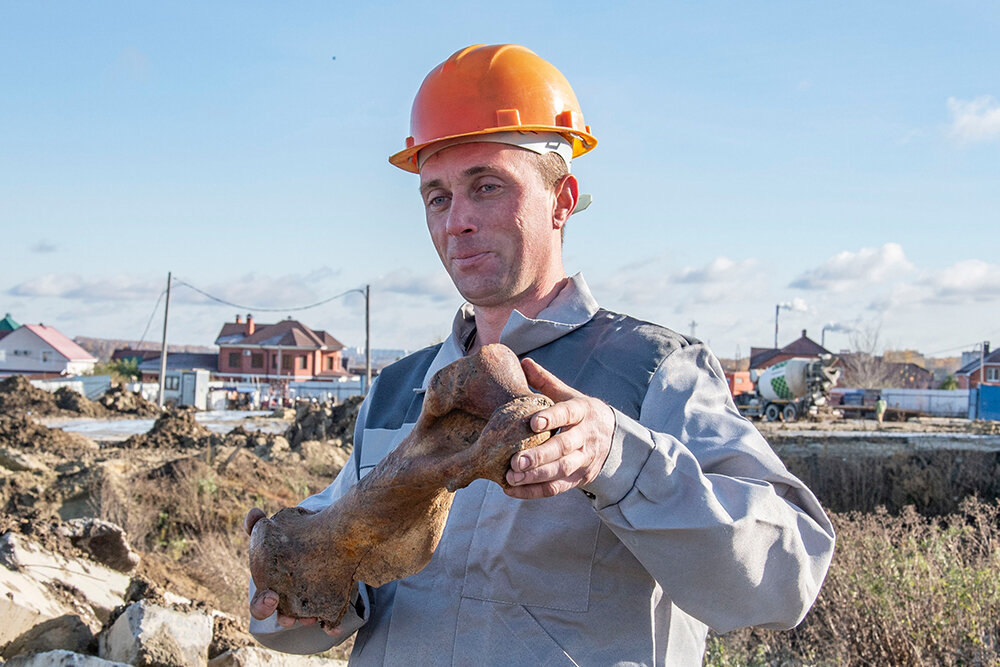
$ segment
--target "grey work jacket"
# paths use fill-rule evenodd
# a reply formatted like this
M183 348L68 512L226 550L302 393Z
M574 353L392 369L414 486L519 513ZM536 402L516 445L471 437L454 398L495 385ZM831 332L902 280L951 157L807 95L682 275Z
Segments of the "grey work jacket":
M597 479L583 491L575 489L544 500L519 500L508 497L493 483L481 479L456 494L441 541L429 565L417 574L374 590L362 586L363 618L350 613L342 627L357 634L351 665L696 665L702 660L708 628L723 632L746 626L789 628L802 619L816 597L832 557L834 538L831 524L811 492L787 470L753 425L735 409L720 365L704 345L661 327L600 309L579 274L535 320L514 311L500 339L518 355L530 357L574 387L613 406L616 422L611 451ZM419 415L424 389L435 372L460 357L475 325L469 304L459 312L449 339L392 365L378 377L360 412L352 457L331 486L301 504L316 510L331 504L406 436ZM308 653L326 650L335 642L313 625L281 629L272 618L251 623L251 631L262 644L285 652Z

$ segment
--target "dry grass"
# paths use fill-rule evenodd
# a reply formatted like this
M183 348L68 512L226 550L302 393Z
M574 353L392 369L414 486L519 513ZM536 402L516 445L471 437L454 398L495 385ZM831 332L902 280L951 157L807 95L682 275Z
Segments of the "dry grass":
M838 533L837 551L824 588L805 622L790 632L746 630L710 639L706 665L1000 665L1000 504L966 499L954 514L933 518L921 516L911 507L894 516L882 509L869 513L832 514Z
M166 580L177 594L204 601L221 610L241 618L247 619L246 593L249 577L247 548L248 539L242 528L243 517L251 506L258 506L269 514L285 506L293 505L329 480L312 478L303 465L279 467L242 450L228 465L215 461L209 466L203 454L174 460L158 467L129 477L105 480L100 493L100 517L123 526L134 548L143 555L143 567L154 581Z

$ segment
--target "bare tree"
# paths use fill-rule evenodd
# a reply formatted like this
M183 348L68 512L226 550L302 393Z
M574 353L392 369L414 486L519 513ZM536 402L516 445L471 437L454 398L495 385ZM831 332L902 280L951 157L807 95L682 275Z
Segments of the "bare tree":
M852 352L840 355L844 368L844 372L840 382L840 386L872 389L892 386L896 380L893 365L884 361L880 353L881 320L856 327L850 338Z

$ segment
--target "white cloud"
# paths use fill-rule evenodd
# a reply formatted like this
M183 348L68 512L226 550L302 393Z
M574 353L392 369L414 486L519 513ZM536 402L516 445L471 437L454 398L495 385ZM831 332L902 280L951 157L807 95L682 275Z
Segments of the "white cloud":
M906 259L902 247L896 243L887 243L878 248L862 248L857 252L843 251L835 255L817 268L805 272L791 283L790 287L808 290L824 290L836 292L845 291L856 286L883 282L894 274L911 271L913 267Z
M46 274L20 283L8 289L7 294L12 296L35 297L51 297L92 301L129 301L156 298L165 285L158 285L148 280L124 275L107 278L84 278L76 274Z
M960 303L992 301L1000 299L1000 266L992 264L976 259L971 259L958 262L950 267L932 274L921 283L934 291L927 301L935 303Z
M426 298L436 302L453 302L461 298L446 272L440 270L421 274L417 274L409 270L400 269L380 277L373 284L373 290L399 295L406 297Z
M982 96L971 100L961 100L954 98L948 98L947 104L952 120L950 131L951 135L960 142L967 143L1000 139L1000 104L990 96Z
M735 279L752 273L756 269L757 263L753 258L737 262L723 256L715 259L704 266L697 268L687 267L673 276L673 280L678 283L693 283L697 284L718 283L732 283Z

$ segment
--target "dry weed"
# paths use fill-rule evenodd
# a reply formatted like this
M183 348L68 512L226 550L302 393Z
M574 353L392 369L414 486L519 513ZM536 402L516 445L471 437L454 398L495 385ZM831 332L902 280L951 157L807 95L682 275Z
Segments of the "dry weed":
M787 632L748 630L710 639L706 665L832 664L837 665L1000 665L1000 502L985 503L970 497L950 516L932 518L921 516L911 507L894 516L882 509L869 513L832 514L838 533L837 551L825 585L809 616L798 628Z

